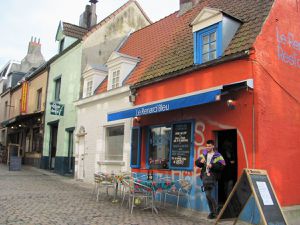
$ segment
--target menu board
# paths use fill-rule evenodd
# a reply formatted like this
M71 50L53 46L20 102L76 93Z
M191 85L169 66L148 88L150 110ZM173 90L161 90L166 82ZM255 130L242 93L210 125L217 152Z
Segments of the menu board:
M190 166L191 145L191 124L190 122L187 122L183 123L173 124L172 135L172 139L171 158L171 168L189 168Z
M215 224L218 224L219 221L226 220L231 220L235 221L234 224L239 220L253 224L274 225L287 225L287 223L282 212L269 179L266 171L262 170L248 169L244 169L242 176L240 177L229 196L219 215ZM260 215L261 221L253 221L253 216L250 218L240 218L241 214L246 207L248 202L251 197L253 196L257 207L252 207L253 212L248 212L255 214L255 208L257 208Z

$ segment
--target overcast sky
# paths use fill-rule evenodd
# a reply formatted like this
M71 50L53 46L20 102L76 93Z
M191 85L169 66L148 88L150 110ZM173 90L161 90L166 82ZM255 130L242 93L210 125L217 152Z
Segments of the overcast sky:
M79 17L84 10L86 4L90 4L88 0L0 0L0 70L10 60L20 61L26 56L28 44L32 36L40 38L42 46L42 53L47 60L57 53L57 45L55 41L55 35L60 20L78 25L79 21ZM178 10L179 6L179 0L138 0L141 6L152 21L156 21ZM127 2L127 0L100 0L97 4L97 10L98 22L110 14L118 8Z

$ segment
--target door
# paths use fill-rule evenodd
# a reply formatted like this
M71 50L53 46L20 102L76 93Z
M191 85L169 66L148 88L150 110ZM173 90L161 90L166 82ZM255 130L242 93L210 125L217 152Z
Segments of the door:
M50 164L49 167L51 170L55 168L55 160L57 148L57 136L58 128L58 124L55 124L50 126L50 142L49 157L50 155L49 164Z
M223 171L222 170L222 174L221 178L218 183L218 199L219 205L223 205L224 204L232 189L237 180L237 168L238 170L237 163L237 133L236 129L231 129L233 130L227 130L219 131L216 133L217 139L217 148L218 150L224 158L226 163L226 165Z
M68 133L68 173L69 173L73 174L74 168L73 152L74 140L73 136L74 134L74 129L71 129L67 131Z
M77 164L76 178L80 180L83 180L85 176L84 160L85 154L85 136L83 135L78 137L78 147L76 156Z

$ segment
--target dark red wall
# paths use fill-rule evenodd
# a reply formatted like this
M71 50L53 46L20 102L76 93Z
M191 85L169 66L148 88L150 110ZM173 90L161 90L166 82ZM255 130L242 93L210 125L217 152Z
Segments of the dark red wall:
M280 202L283 206L300 204L300 179L297 173L300 171L300 108L299 104L300 100L300 2L295 0L289 0L281 1L277 0L270 14L260 35L257 39L255 45L255 54L253 57L255 88L255 100L257 132L256 137L257 141L256 162L255 164L256 168L266 169L270 176ZM293 56L289 60L287 56ZM296 65L293 59L296 59Z

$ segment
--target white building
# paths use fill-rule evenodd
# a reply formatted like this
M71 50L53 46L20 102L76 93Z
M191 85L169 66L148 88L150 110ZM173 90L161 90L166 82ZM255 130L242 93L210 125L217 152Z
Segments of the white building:
M83 37L82 76L82 98L74 103L77 108L77 116L75 150L75 178L89 182L93 180L94 173L98 171L109 172L128 171L130 168L130 137L132 120L128 119L116 122L107 123L107 114L110 112L132 107L129 101L130 90L128 85L123 85L127 77L140 59L120 54L116 52L131 32L149 25L151 22L140 7L136 1L130 0L111 15L95 26Z

